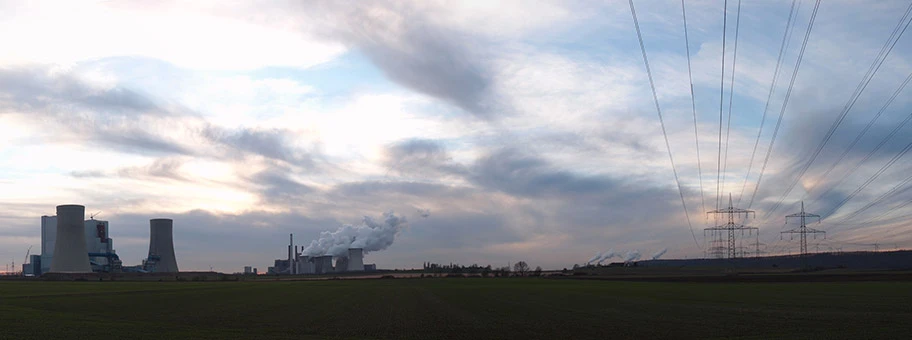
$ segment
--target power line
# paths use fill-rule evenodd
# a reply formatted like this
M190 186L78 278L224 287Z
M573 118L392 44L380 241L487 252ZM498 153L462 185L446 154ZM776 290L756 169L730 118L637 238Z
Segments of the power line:
M896 126L894 128L887 136L885 136L877 146L867 154L850 170L837 182L837 184L832 186L826 191L815 199L815 203L828 194L833 190L841 185L847 178L853 174L880 149L907 124L912 120L912 113L906 118L906 119Z
M880 196L863 207L853 212L841 220L848 221L857 216L863 212L880 203L888 198L896 195L901 194L908 190L912 189L912 187L908 187L904 189L900 190L899 189L912 181L912 176L910 176L905 179L896 185L888 191L880 195Z
M736 69L738 42L740 23L741 0L738 0L737 14L736 19L736 32L732 63L733 63L731 76L730 87L728 122L726 130L725 145L725 154L723 160L722 185L722 191L724 194L724 188L727 169L727 159L729 146L729 142L731 122L733 114L732 110L733 104L733 91Z
M716 209L719 209L721 177L721 167L722 145L723 110L724 96L725 58L727 24L727 0L724 1L723 18L723 28L722 51L721 66L720 89L719 120L718 148L717 159L717 170L716 203Z
M907 153L912 147L912 142L911 142L889 161L882 166L878 171L867 180L858 188L840 202L835 208L831 209L827 215L828 216L834 213L846 203L857 195L861 191L869 185Z
M833 123L812 155L805 163L803 167L774 206L766 213L764 218L771 216L774 211L778 209L781 204L790 193L812 165L855 104L869 84L876 75L880 68L895 46L908 26L908 22L897 37L896 33L912 10L912 3L904 14L893 33L885 43L880 52L875 58L872 64L857 86L855 90L848 100L840 114ZM897 38L893 41L894 36Z
M796 0L792 0L792 4L783 37L776 63L768 96L759 127L758 133L750 160L748 170L744 179L737 203L739 206L752 168L752 167L763 129L764 124L771 100L778 78L780 68L784 53L788 46L790 40L789 38L792 26L798 21L791 21L796 8Z
M896 207L890 209L873 218L871 218L866 221L858 224L861 225L868 225L873 222L886 223L890 223L905 219L911 217L912 215L906 215L890 219L884 220L880 219L894 212L899 211L911 204L912 204L912 200L906 200L904 203Z
M912 78L912 73L910 73L905 80L894 92L888 100L879 110L862 130L831 166L822 174L817 182L822 182L842 161L847 155L868 131L885 111L893 102L908 84ZM828 193L837 186L833 186L825 192ZM811 190L809 190L805 197L809 196ZM841 185L842 180L838 181ZM857 166L852 170L857 169Z
M820 5L820 0L817 0L809 21L808 26L798 57L795 68L794 68L786 94L781 108L779 117L770 142L764 162L762 167L753 193L749 202L748 208L750 208L759 190L763 174L766 168L776 138L793 88L794 83L798 73L812 28Z
M691 60L689 48L689 39L688 35L685 5L685 0L681 0L684 31L686 52L688 68L688 73L690 85L690 91L692 102L692 109L694 124L694 132L696 148L698 170L699 178L701 202L702 211L706 211L702 173L702 165L700 153L700 149L698 135L698 131L697 116L695 108L695 99L691 65Z
M651 90L661 127L666 146L677 186L687 222L695 243L702 251L702 247L696 239L690 219L682 189L676 169L665 126L656 91L654 82L649 65L644 43L635 10L633 0L628 0L643 58Z

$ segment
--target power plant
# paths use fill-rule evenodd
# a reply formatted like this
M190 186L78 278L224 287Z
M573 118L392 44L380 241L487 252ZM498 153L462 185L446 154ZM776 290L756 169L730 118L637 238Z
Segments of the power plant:
M57 219L56 241L54 247L54 255L50 267L50 273L92 273L87 248L85 243L84 228L85 207L80 205L61 205L57 207Z
M324 255L318 256L308 256L298 252L298 247L289 244L288 249L293 251L294 255L290 260L284 259L276 259L273 266L268 268L267 273L275 275L320 274L352 272L376 271L376 264L364 264L363 257L363 249L359 248L353 248L347 249L343 256ZM290 241L293 241L293 237L290 237Z
M150 272L179 272L173 245L173 220L160 218L162 219L154 219L150 220L150 244L148 257L144 264L144 269Z
M294 244L294 236L289 234L289 243L287 247L287 259L276 259L273 266L268 268L268 273L279 275L310 274L321 274L345 272L359 272L376 270L376 265L370 264L364 264L363 256L369 252L384 250L392 244L396 236L409 224L405 216L397 216L392 210L382 214L382 220L376 220L368 216L364 216L360 225L343 225L334 231L325 231L321 233L319 238L312 241L308 246L300 248Z
M22 273L26 275L39 276L45 273L137 272L179 272L173 244L173 219L150 219L150 231L149 254L140 266L124 267L113 246L113 241L110 237L110 225L108 221L96 220L94 214L86 221L85 216L85 207L81 205L60 205L56 207L57 216L41 216L41 255L26 256L29 262L22 265Z

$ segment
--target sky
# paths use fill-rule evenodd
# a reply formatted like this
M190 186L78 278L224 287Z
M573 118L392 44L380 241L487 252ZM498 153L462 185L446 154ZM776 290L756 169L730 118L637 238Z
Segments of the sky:
M680 1L634 1L668 143L667 147L628 1L349 1L195 2L92 1L0 2L0 260L20 264L29 246L40 250L40 215L53 215L58 204L80 204L110 223L110 235L125 266L138 264L147 255L150 218L173 218L175 247L180 269L236 272L248 265L263 269L285 256L289 233L302 246L339 227L392 211L408 222L388 248L364 256L381 268L419 268L424 261L502 266L522 260L544 268L567 268L609 248L650 254L667 248L666 258L703 257L704 229L720 222L705 212L727 205L729 193L738 207L757 211L747 224L759 228L764 250L774 254L794 252L798 243L779 233L797 226L783 217L804 208L824 218L810 227L827 231L827 239L812 241L820 250L862 250L912 247L910 171L912 156L902 157L912 139L912 126L903 123L912 111L912 89L902 88L911 71L912 33L890 35L908 22L909 1L821 1L809 31L815 1L726 1L686 1L687 40ZM668 154L670 149L680 184L680 192Z

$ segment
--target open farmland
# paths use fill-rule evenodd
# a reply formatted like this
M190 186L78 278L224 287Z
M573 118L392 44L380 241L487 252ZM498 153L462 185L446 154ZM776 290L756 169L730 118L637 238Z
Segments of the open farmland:
M0 282L0 338L21 339L74 339L87 338L160 339L194 338L215 339L311 339L334 338L426 339L505 339L705 338L720 337L777 338L903 338L912 333L912 282L724 283L630 282L577 280L521 279L437 279L211 282Z

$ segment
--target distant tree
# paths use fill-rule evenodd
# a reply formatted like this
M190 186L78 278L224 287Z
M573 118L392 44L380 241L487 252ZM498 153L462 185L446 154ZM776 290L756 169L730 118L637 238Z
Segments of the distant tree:
M526 262L522 261L518 261L514 266L514 271L518 273L519 276L524 276L527 271L529 271L529 266Z
M533 274L535 276L540 276L542 272L542 268L539 266L537 266L534 271Z

